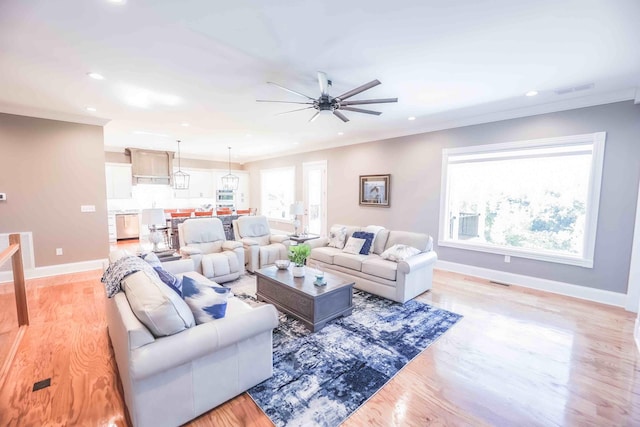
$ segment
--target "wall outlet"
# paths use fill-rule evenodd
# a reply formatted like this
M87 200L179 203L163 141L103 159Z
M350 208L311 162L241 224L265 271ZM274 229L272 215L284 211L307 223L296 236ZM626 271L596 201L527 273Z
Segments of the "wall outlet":
M7 200L7 196L6 193L0 193L0 201L5 201Z
M505 255L504 260L505 263L510 263L511 257L509 255Z
M56 248L56 255L58 256L63 255L63 249L61 248Z
M81 205L81 212L95 212L96 210L95 205Z

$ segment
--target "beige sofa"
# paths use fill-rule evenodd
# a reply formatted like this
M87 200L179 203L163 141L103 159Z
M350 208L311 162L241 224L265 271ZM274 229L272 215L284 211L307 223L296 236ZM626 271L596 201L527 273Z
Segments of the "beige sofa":
M272 375L272 331L278 324L277 312L271 304L253 308L235 297L229 297L225 318L194 326L172 335L156 338L135 315L124 292L120 292L106 302L108 329L124 392L124 396L132 424L136 426L177 426L195 418L268 378ZM199 281L208 281L205 277L195 272L193 260L184 259L162 264L165 269L177 275L188 275ZM143 271L128 276L123 280L149 280ZM112 262L119 255L111 255Z
M373 243L373 253L366 255L357 255L346 253L341 249L328 246L329 238L323 238L312 240L308 242L312 247L311 254L307 261L308 265L312 266L354 281L356 288L399 302L403 303L431 289L434 264L437 260L437 256L433 249L433 238L427 234L383 229L379 231ZM380 254L397 244L407 245L417 249L421 252L401 262L390 261L381 258ZM346 240L356 231L364 231L363 227L345 225L347 233Z

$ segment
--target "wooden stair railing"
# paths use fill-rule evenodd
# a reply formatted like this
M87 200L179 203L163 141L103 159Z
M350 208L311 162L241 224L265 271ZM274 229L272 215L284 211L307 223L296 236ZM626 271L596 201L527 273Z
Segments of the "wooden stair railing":
M0 359L0 387L1 389L7 376L8 371L17 351L20 342L29 323L28 305L27 304L25 280L20 243L20 234L9 234L9 247L0 253L0 267L10 259L12 260L13 277L18 325L18 332L16 336L11 349L4 362Z

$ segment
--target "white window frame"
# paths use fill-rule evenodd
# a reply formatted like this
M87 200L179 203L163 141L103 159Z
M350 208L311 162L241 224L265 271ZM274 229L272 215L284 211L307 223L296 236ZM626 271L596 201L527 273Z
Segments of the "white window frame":
M490 144L457 148L443 149L439 233L438 245L442 246L524 258L593 268L602 176L606 135L606 131L589 134L584 134L561 137ZM554 146L580 145L589 143L593 145L592 160L587 196L584 240L582 254L574 256L550 251L516 248L477 242L454 240L450 238L447 229L447 222L449 199L448 167L450 156L487 154L521 149L548 148Z
M286 167L274 168L260 170L260 195L261 209L264 213L265 217L267 215L265 211L265 207L266 205L265 200L264 177L265 173L280 171L291 171L293 175L293 178L291 182L292 189L293 199L291 203L295 202L296 189L295 186L295 177L296 175L295 166L290 166ZM276 218L267 216L267 219L277 221L288 223L292 223L292 219L287 216L286 218ZM289 207L287 207L287 212L289 212Z

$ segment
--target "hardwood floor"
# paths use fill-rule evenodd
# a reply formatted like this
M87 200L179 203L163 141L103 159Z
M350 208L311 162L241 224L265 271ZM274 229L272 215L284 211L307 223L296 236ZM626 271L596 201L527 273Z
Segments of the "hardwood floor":
M404 369L345 422L343 426L507 425L511 426L598 425L640 425L640 381L637 352L632 333L635 315L621 309L513 286L506 287L459 274L436 271L433 290L419 297L422 301L464 315L463 319ZM127 422L115 364L108 341L104 309L104 290L99 281L100 271L27 281L31 324L25 334L5 386L0 391L0 426L60 425L125 426ZM193 421L191 426L270 426L270 421L244 393ZM51 377L50 387L32 393L33 382Z

